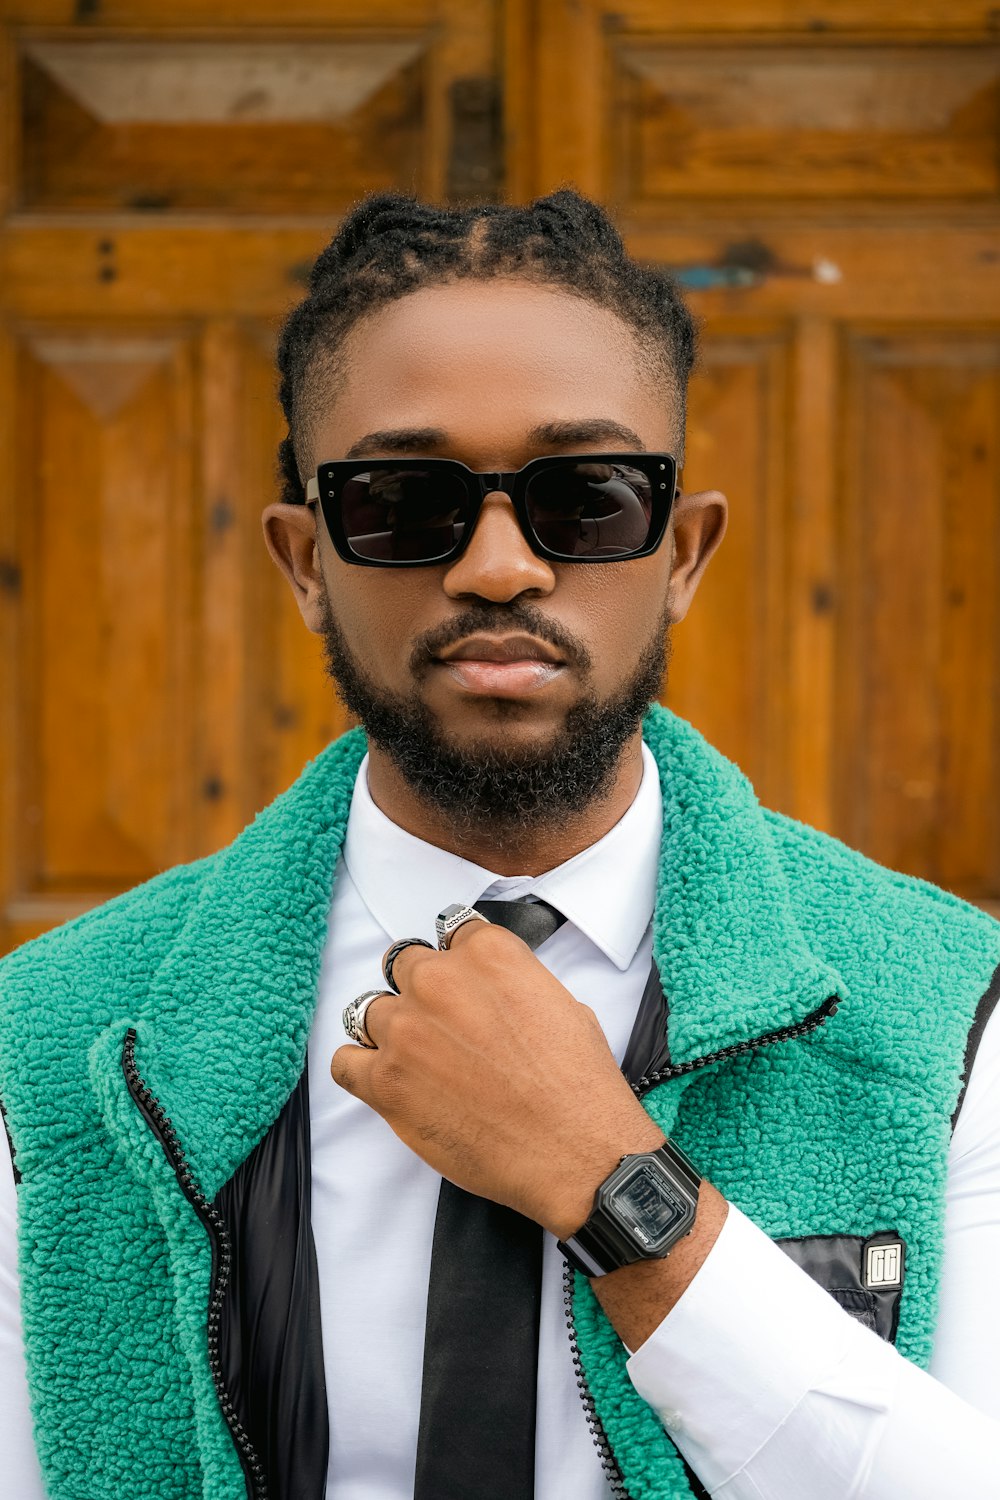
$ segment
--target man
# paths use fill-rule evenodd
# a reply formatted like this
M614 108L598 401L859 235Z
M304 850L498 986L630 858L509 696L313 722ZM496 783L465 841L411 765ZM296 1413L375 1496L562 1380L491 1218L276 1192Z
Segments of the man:
M264 513L267 542L364 729L335 742L227 851L166 875L13 955L4 966L0 1082L15 1166L25 1369L7 1296L6 1444L20 1500L144 1496L590 1500L621 1495L832 1500L1000 1494L1000 1299L994 1274L1000 1221L998 926L982 914L758 806L745 780L689 727L657 707L668 628L685 614L726 523L722 495L675 493L693 329L670 281L631 262L601 210L568 192L524 208L438 210L387 194L361 205L321 257L281 343L284 498ZM40 1474L26 1439L29 1391Z

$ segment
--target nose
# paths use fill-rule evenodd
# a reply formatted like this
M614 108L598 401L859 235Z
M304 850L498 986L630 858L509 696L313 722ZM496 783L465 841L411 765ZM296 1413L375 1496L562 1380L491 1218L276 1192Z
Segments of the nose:
M498 603L506 603L527 592L540 597L552 593L556 579L551 565L532 551L522 531L510 498L501 491L491 491L485 498L468 545L448 570L443 581L445 592L452 598L478 597Z

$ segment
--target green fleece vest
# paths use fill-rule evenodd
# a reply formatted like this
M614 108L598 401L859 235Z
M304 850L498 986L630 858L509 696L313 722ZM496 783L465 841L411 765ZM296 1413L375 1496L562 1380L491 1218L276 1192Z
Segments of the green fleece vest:
M210 1200L267 1131L300 1077L315 1001L334 873L365 739L357 730L331 745L231 846L203 861L175 869L21 949L0 966L0 1091L22 1180L18 1189L23 1322L37 1443L50 1500L242 1500L245 1480L210 1377L205 1329L212 1256L208 1236L125 1083L122 1060L125 1032L134 1027L136 1064L171 1121L196 1183ZM935 1323L949 1132L973 1013L1000 960L1000 924L929 885L883 870L828 837L760 808L746 779L683 721L654 707L644 729L662 777L664 823L653 949L669 1005L669 1047L677 1075L645 1095L647 1109L725 1195L775 1238L896 1231L908 1247L897 1347L919 1365L929 1360ZM636 1500L674 1500L691 1494L677 1451L627 1378L624 1351L583 1278L576 1280L575 1318L582 1369L629 1494ZM766 1038L809 1022L832 994L842 1001L834 1016L776 1043Z

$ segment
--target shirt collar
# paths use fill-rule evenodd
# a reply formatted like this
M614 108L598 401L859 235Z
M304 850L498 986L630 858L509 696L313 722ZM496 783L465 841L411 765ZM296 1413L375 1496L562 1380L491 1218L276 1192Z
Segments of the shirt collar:
M627 970L651 921L655 901L662 826L662 802L658 770L649 749L643 743L641 783L637 795L619 822L602 839L543 875L503 877L457 855L419 839L392 822L375 804L368 788L366 756L360 766L353 793L343 853L348 872L365 905L390 940L408 935L434 941L434 917L449 903L471 904L484 896L512 899L531 893L553 904L621 970Z

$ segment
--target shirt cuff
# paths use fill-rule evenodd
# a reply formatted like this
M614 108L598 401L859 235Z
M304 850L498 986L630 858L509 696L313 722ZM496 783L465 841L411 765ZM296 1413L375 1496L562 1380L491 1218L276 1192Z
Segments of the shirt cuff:
M743 1214L731 1205L723 1229L697 1275L667 1317L627 1362L635 1390L651 1405L705 1486L714 1492L742 1471L810 1392L841 1387L844 1364L859 1338L865 1342L876 1338L853 1319ZM859 1405L882 1414L891 1400L892 1362L878 1361L854 1397Z

